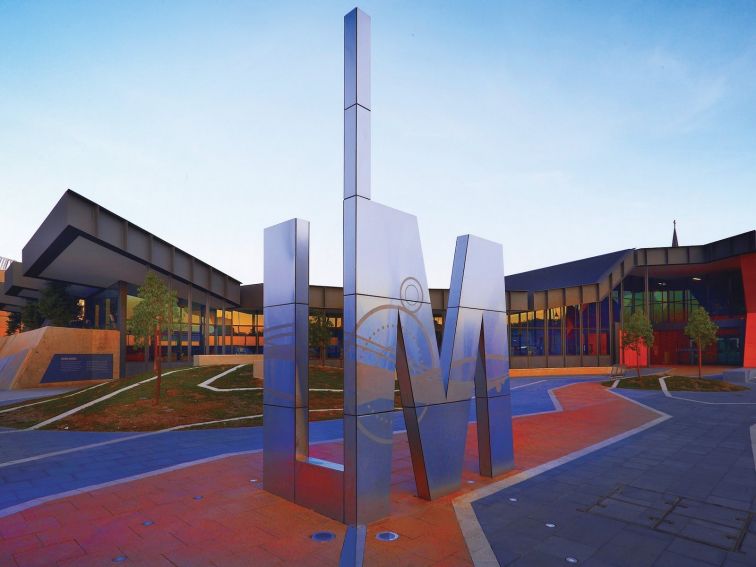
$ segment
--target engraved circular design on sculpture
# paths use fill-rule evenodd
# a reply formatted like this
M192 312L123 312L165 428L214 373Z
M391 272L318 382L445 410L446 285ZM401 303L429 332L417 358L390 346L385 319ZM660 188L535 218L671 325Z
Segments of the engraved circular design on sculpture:
M415 312L419 310L424 300L424 296L423 289L418 279L414 277L407 277L402 282L400 286L400 296L402 304L404 307L412 312Z
M390 310L396 310L409 316L421 331L423 345L417 345L428 350L436 348L435 335L431 336L428 332L428 328L422 323L417 313L422 306L422 301L414 301L415 305L411 305L402 298L400 306L394 303L388 303L376 306L367 311L356 323L355 327L357 339L366 344L358 344L357 349L368 352L373 356L390 360L395 356L387 347L382 346L379 342L374 340L378 332L388 331L397 325L382 325L378 327L367 336L360 334L360 329L364 327L369 319L381 311ZM382 438L374 434L363 424L361 420L357 420L357 426L361 433L375 442L381 444L393 444L393 429L390 438ZM381 412L373 415L377 415L380 421L393 423L393 412ZM430 407L425 405L417 407L418 413L417 421L422 421ZM402 285L402 290L406 289L404 283L409 281L409 285L416 286L416 289L421 290L420 284L416 278L406 278ZM438 371L441 369L432 367L415 373L415 379L419 378L428 372ZM367 409L371 410L371 404L367 403ZM422 298L422 291L416 297ZM413 293L410 289L408 293Z

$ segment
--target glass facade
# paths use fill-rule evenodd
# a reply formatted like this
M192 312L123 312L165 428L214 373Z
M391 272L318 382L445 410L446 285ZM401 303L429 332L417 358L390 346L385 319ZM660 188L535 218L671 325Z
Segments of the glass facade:
M508 318L509 322L510 357L535 357L548 356L545 365L562 366L567 363L567 357L583 356L588 357L610 356L612 352L610 337L610 321L609 298L599 303L589 303L516 313L511 313Z
M621 361L619 338L623 318L638 310L647 311L654 328L655 343L651 352L650 364L697 364L697 350L683 331L691 310L700 306L706 309L719 326L718 342L703 353L704 364L742 365L745 336L745 303L742 276L739 269L713 271L696 275L694 266L675 269L675 276L667 278L639 275L637 268L600 301L509 313L509 350L513 367L604 365ZM197 354L264 354L264 317L262 309L226 309L180 298L178 317L174 331L162 333L161 352L166 361L184 361ZM119 286L115 285L81 299L81 327L119 330ZM310 348L310 357L332 365L341 365L343 360L343 317L340 309L323 310L332 324L330 341L324 348ZM134 336L126 335L127 361L142 361L153 358L153 353L137 345ZM126 324L130 320L138 302L137 287L129 285L126 290ZM433 315L437 341L441 345L445 315L445 310L434 310ZM207 297L203 292L195 291L195 297Z

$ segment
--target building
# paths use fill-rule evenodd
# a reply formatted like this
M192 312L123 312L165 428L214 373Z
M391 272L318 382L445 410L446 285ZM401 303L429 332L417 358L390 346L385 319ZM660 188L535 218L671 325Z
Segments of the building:
M509 323L510 361L511 368L607 366L628 361L619 341L624 317L634 310L644 310L654 324L655 345L643 362L655 365L695 364L697 353L683 333L689 310L701 304L720 325L718 342L703 353L704 363L756 367L756 230L703 245L678 246L676 229L671 247L628 249L505 277ZM0 280L0 310L19 311L27 301L34 301L45 283L54 279L68 284L69 293L80 299L81 316L75 325L98 329L114 329L120 332L121 371L149 356L127 332L127 322L138 300L137 289L149 269L161 274L178 295L181 317L179 328L170 336L164 336L162 351L167 360L185 360L193 354L255 354L264 352L262 297L262 284L242 285L239 281L70 190L65 193L24 248L21 261L8 264ZM310 308L324 310L334 324L332 341L324 356L335 363L341 356L341 322L343 299L341 287L310 286ZM431 289L430 298L440 338L448 296L448 289Z

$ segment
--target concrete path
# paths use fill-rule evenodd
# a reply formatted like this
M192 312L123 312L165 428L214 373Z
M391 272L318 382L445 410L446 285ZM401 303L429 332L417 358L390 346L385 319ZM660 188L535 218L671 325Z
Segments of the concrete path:
M756 405L740 405L746 401L756 402L756 391L733 394L723 393L695 394L696 401L706 400L709 405L664 396L662 392L616 390L629 397L671 415L671 419L641 433L473 503L475 512L500 565L563 565L573 561L586 566L638 566L756 565L756 474L750 429L756 421Z
M76 389L77 388L37 388L33 389L13 390L0 390L0 406L5 406L27 400L32 400L45 397L58 395L66 393Z

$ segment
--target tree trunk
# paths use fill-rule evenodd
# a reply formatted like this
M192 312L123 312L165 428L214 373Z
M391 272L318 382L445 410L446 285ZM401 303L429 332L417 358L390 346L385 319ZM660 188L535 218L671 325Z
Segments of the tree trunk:
M698 371L699 379L703 378L702 377L702 348L699 342L698 347Z
M160 403L161 385L161 375L160 352L160 327L158 323L155 333L155 348L154 352L156 377L155 396L154 405L158 405Z

